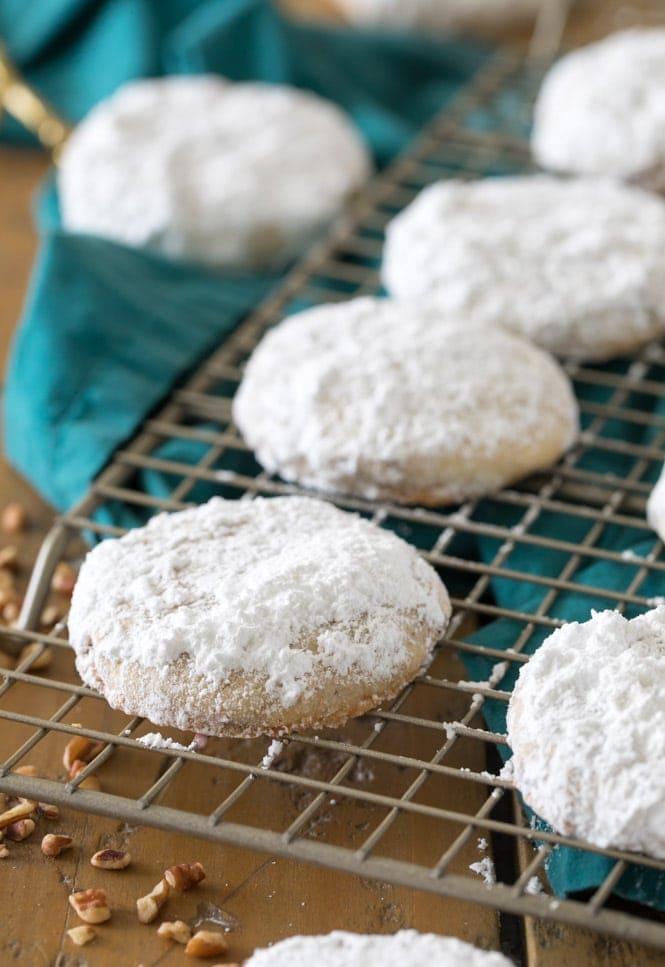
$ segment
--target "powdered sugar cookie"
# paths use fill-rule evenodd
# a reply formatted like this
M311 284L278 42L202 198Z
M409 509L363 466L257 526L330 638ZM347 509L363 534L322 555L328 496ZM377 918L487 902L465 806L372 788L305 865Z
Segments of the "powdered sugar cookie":
M232 408L237 425L264 467L285 479L316 488L402 502L438 504L484 494L554 462L574 439L577 425L576 406L568 379L553 359L524 340L496 329L475 330L465 322L446 324L435 310L386 300L361 298L349 302L322 306L288 318L266 336L252 355Z
M414 930L402 930L393 935L369 935L338 931L323 936L294 936L254 953L245 964L245 967L298 967L355 967L385 967L392 964L401 967L511 967L509 960L500 953L483 951L469 944L454 938L419 933Z
M535 17L543 0L335 0L337 7L349 22L371 26L423 31L443 32L473 27L498 27Z
M665 605L630 620L611 610L593 614L589 622L566 624L551 635L522 669L508 708L508 739L513 752L513 778L528 805L561 833L577 836L601 847L613 847L665 858L665 774L662 767L665 757Z
M309 92L284 86L255 83L232 83L218 76L177 76L130 82L93 109L70 137L60 159L58 182L63 220L69 230L104 236L126 244L158 250L170 256L224 267L259 268L278 264L301 251L329 223L370 174L369 156L352 124L337 106Z
M162 514L118 540L102 542L87 555L75 588L69 620L70 637L82 681L101 692L113 706L161 724L209 734L249 736L339 725L396 695L428 660L449 619L450 607L447 591L432 568L406 542L366 521L315 499L294 497L231 502L216 497L203 506L173 514Z
M665 465L649 497L647 504L647 518L648 522L661 539L665 540Z
M383 267L384 284L394 297L428 299L448 315L474 319L520 333L554 353L599 361L630 351L665 332L665 203L655 195L608 180L577 179L565 181L546 175L487 179L473 182L443 181L429 187L388 225Z
M555 64L547 74L536 102L532 143L533 156L544 167L564 172L614 176L634 181L659 191L665 190L665 29L636 29L616 33L598 42L568 54Z

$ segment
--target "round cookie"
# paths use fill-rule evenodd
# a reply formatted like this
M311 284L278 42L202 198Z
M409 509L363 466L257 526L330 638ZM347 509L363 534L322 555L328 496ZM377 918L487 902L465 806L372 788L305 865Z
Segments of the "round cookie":
M564 180L544 175L485 179L473 182L443 181L428 187L388 225L382 272L384 284L393 297L429 300L446 314L502 326L520 334L556 354L600 361L631 351L665 332L665 202L655 195L608 180L578 179Z
M647 519L649 524L662 540L665 540L665 464L658 479L652 490L647 502Z
M372 935L338 931L318 936L293 936L264 949L257 950L245 963L244 967L310 967L361 967L385 967L392 964L401 967L511 967L511 962L501 953L484 951L462 941L429 933L425 934L412 930L402 930L392 935Z
M598 846L642 852L663 859L665 855L665 663L665 607L661 606L629 621L616 611L593 613L590 621L564 625L549 637L521 671L508 708L508 740L513 752L513 779L528 804L558 832L584 839Z
M336 6L348 22L367 26L440 33L477 27L495 28L536 17L543 0L334 0Z
M369 176L371 167L367 151L348 117L335 105L310 92L279 85L233 82L211 75L132 81L94 108L71 135L60 157L58 184L63 221L67 229L107 237L126 244L156 250L171 256L221 267L258 269L279 265L302 250L322 232Z
M249 361L232 409L236 423L263 466L284 479L323 490L409 503L441 504L489 493L532 472L549 466L569 447L577 430L577 408L567 377L553 359L523 339L496 329L470 327L466 321L446 323L429 307L371 298L361 298L347 302L322 306L288 318L265 336Z
M339 725L395 696L426 665L451 613L447 591L433 569L407 543L367 521L313 498L288 497L243 501L214 498L198 508L158 516L119 539L101 542L87 555L75 587L69 619L70 639L82 681L101 692L112 706L161 724L214 735L252 736Z
M658 191L665 191L665 28L655 29L636 29L615 33L598 42L567 54L552 67L546 76L535 104L532 149L535 159L544 167L563 172L610 176L631 180Z

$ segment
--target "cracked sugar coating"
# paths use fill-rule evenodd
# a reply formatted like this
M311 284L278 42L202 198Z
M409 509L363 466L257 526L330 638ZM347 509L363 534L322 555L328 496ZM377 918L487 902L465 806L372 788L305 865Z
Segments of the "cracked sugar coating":
M493 491L531 472L550 466L572 442L577 428L577 407L567 378L554 359L522 339L495 329L477 330L465 320L445 324L439 313L420 306L362 297L349 302L323 306L290 317L266 335L250 359L232 409L237 425L264 467L286 479L325 490L405 502L433 504L457 501Z
M494 27L503 26L534 17L543 0L336 0L336 5L350 22L378 27L440 32L477 26Z
M647 503L647 520L650 525L662 540L665 540L665 464L662 469L658 480L652 490Z
M160 515L119 539L101 542L85 558L73 595L68 627L82 681L101 692L113 707L149 718L152 722L210 734L251 736L338 725L393 697L421 670L446 627L450 611L448 595L436 573L409 544L369 522L313 498L289 497L248 501L214 499L195 509Z
M194 260L214 266L253 269L278 265L297 254L322 232L369 176L371 166L366 149L350 120L336 105L312 93L285 86L256 83L232 83L218 76L204 75L133 81L120 88L113 96L96 106L71 135L59 161L58 184L64 224L68 229L107 237L126 244L156 250L173 257Z
M508 708L508 740L513 752L513 777L527 804L562 834L577 836L599 846L642 852L665 860L665 606L661 606L629 621L615 611L594 612L589 622L566 624L551 635L521 671Z
M665 29L634 29L613 34L598 42L568 54L555 64L547 74L536 102L532 144L533 156L544 167L565 172L613 176L634 181L659 191L665 191Z
M511 967L511 962L501 953L484 951L457 939L413 930L402 930L393 935L374 935L335 931L327 935L311 936L293 936L264 949L257 950L245 963L245 967L311 967L315 964L319 967L406 967Z
M523 335L555 354L594 360L606 359L632 350L665 332L665 204L658 196L607 180L576 179L568 181L545 175L486 179L474 182L442 181L424 190L387 228L382 278L392 296L429 301L446 314L501 326Z

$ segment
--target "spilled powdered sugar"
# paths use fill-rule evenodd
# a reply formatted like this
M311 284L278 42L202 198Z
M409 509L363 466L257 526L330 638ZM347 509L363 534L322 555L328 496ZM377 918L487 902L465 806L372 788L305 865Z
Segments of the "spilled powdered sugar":
M212 74L131 81L95 107L71 135L59 160L58 183L64 223L71 230L88 232L217 266L254 267L281 263L307 245L341 209L348 197L366 181L371 169L368 153L351 122L336 105L305 90L261 83L233 83Z
M310 967L314 964L320 967L384 967L388 964L403 967L500 967L511 967L510 961L500 953L483 951L463 941L433 934L421 934L414 930L402 930L392 935L370 935L336 931L324 936L293 936L265 949L257 950L245 963L245 967Z
M516 331L555 353L593 359L608 358L662 334L665 329L665 203L655 195L610 180L574 179L534 176L487 178L473 182L447 180L430 186L388 225L382 273L384 284L391 294L403 299L423 299L448 316L472 320Z
M470 864L469 869L473 872L481 876L486 886L490 886L494 885L496 881L495 870L493 861L489 856L485 856L480 860Z
M562 171L609 175L637 179L661 191L665 187L665 29L634 29L613 34L600 41L566 55L547 74L535 105L532 144L535 157L542 166Z
M665 859L665 610L662 606L630 620L611 610L593 614L589 622L566 624L551 635L521 671L508 708L508 740L512 750L512 779L528 804L559 832L583 838L598 846L637 851Z
M287 479L328 490L357 493L370 498L413 490L434 492L449 500L490 491L504 482L518 458L536 463L544 458L530 455L536 443L549 446L547 464L571 443L577 431L577 408L567 377L551 358L526 341L496 329L483 329L481 337L465 317L447 322L437 310L385 299L359 298L341 304L325 305L291 316L266 335L250 359L233 405L234 420L264 467Z
M281 753L284 747L284 742L279 740L272 740L269 745L268 749L261 762L261 768L266 769L271 768L275 760Z
M193 741L188 747L168 737L163 736L160 732L151 732L137 738L137 741L147 748L155 750L161 749L165 749L187 751L192 751L196 749L196 745Z
M370 676L370 681L384 681L405 663L407 644L400 620L407 614L421 621L432 647L447 622L449 607L446 592L434 570L404 541L361 518L311 498L291 497L228 502L217 497L197 508L154 517L146 527L133 530L120 539L104 541L88 553L73 595L69 619L70 641L77 654L77 668L85 681L96 652L110 659L136 663L154 673L185 654L193 670L212 683L226 681L237 671L265 676L265 690L286 705L295 701L312 681L326 674ZM156 687L146 714L150 717L163 699ZM354 638L354 626L362 620L368 631L365 639ZM301 645L315 635L317 648Z

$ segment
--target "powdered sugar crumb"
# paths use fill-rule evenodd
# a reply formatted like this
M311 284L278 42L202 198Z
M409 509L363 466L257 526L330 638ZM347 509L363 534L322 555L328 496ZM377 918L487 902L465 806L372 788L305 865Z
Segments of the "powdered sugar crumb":
M262 759L261 764L261 769L267 769L271 767L276 759L281 753L284 747L284 741L272 740L266 753Z
M473 872L481 876L486 886L489 887L496 883L495 869L493 861L488 855L479 860L469 865L469 869Z
M537 876L532 876L528 881L525 887L525 893L529 895L537 895L543 892L543 886L540 880Z
M137 741L147 748L156 750L159 749L166 749L184 751L192 751L193 745L186 746L168 737L163 736L160 732L151 732L137 738Z

